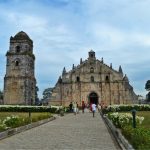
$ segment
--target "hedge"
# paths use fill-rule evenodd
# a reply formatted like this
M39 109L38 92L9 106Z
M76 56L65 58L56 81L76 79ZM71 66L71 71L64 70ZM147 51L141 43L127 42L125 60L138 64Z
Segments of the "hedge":
M113 112L119 112L130 111L134 109L137 111L150 111L150 105L149 104L145 104L137 105L139 104L134 104L132 105L110 105L107 107L102 109L103 114L104 113Z
M18 105L13 106L15 105L0 105L0 112L46 112L55 113L59 113L62 108L61 107L49 106L24 106L20 105L22 106Z

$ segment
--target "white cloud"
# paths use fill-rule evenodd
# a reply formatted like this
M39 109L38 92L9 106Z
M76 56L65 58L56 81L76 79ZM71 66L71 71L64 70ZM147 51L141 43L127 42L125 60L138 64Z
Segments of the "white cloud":
M80 58L86 59L88 56L88 52L91 48L95 51L98 59L104 56L104 61L109 64L112 63L117 69L120 64L125 68L125 73L129 74L132 78L133 83L139 83L135 84L137 91L144 91L144 89L140 89L139 85L144 82L138 79L137 78L139 68L139 64L147 65L150 55L149 51L150 47L150 31L149 27L150 25L149 16L150 18L149 8L150 2L145 0L145 1L116 0L112 1L100 0L82 0L74 2L75 1L63 0L60 4L58 0L57 3L49 1L39 1L33 0L29 2L27 1L13 1L1 4L0 5L0 16L1 26L0 30L2 37L0 37L1 50L0 54L4 55L9 44L9 37L14 35L21 30L27 32L34 43L34 51L36 58L36 73L39 87L42 92L46 86L53 86L65 65L67 70L71 68L73 63L76 65L79 64ZM141 79L147 77L150 72L146 72L146 68L149 70L148 65L147 68L140 67L141 72L143 71L144 76L141 75ZM5 64L4 60L1 64L2 68L2 75L5 71ZM3 87L1 82L1 87Z

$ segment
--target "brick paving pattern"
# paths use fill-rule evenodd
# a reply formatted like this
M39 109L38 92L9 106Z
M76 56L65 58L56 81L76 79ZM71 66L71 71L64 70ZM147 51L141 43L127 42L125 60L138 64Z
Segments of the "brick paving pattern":
M92 113L87 112L83 114L80 111L80 113L76 115L72 114L68 114L63 117L57 117L57 119L45 124L40 126L15 135L7 138L0 141L0 150L114 150L119 149L112 139L103 121L98 112L96 113L94 118L92 117Z

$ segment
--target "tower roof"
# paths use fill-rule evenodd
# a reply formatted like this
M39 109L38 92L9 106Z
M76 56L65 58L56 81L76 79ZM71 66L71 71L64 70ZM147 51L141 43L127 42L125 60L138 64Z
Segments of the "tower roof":
M15 35L13 39L18 40L31 40L27 34L25 32L21 31L19 32Z
M92 49L88 52L92 53L90 52L94 53L93 52L95 53Z
M95 52L92 50L90 50L89 53L89 58L88 59L93 60L97 59L95 57Z

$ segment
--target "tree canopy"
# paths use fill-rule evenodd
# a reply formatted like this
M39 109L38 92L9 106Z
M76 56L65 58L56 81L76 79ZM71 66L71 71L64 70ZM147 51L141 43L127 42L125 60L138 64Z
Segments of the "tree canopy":
M48 88L44 90L43 93L43 100L45 100L49 99L52 94L52 92L53 88Z
M145 89L148 91L149 91L147 95L146 94L146 99L149 103L150 101L150 80L148 80L145 85Z
M3 93L0 89L0 100L4 99L3 98Z
M150 91L150 80L148 80L145 85L145 89L148 91Z

